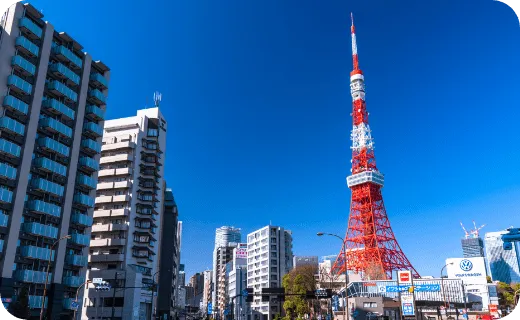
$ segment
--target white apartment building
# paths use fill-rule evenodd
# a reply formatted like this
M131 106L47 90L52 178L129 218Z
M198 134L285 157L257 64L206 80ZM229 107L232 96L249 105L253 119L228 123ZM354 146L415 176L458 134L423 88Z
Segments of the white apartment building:
M293 268L292 236L291 232L281 227L269 225L247 235L247 286L254 289L255 294L261 292L263 288L278 288L282 287L282 278ZM253 320L273 320L276 315L282 313L282 306L278 300L272 296L270 301L263 302L261 296L255 296L251 305L253 316Z
M208 305L211 301L211 294L212 278L212 274L213 274L212 270L207 270L203 272L204 279L203 298L202 296L201 309L203 314L207 314L208 309Z
M246 253L247 247L247 243L240 243L233 251L233 260L228 263L227 284L227 289L228 303L230 304L233 315L232 319L241 320L247 319L247 314L250 313L246 303L246 297L242 295L242 291L247 288L247 257Z
M88 279L99 278L111 283L112 287L143 287L151 284L157 280L159 246L157 242L161 239L160 228L163 210L164 186L164 169L166 141L166 122L157 107L138 111L136 116L106 121L103 136L96 198L90 245ZM113 299L114 289L106 292L96 292L91 286L85 293L85 306L82 310L82 319L90 319L94 317L128 319L150 319L152 299L151 291L140 288L117 290Z

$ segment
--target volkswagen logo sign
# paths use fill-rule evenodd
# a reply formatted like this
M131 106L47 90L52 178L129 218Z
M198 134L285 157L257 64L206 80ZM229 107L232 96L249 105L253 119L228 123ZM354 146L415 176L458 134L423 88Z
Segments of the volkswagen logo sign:
M472 270L473 266L472 262L469 260L465 259L460 262L460 266L461 270L465 271L467 272Z

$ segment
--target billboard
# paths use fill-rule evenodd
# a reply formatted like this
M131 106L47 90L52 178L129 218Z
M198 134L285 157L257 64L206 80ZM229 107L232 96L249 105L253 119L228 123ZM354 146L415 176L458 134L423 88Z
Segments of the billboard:
M241 243L237 245L235 252L236 252L235 255L236 259L246 259L247 257L247 243Z
M471 284L487 284L485 262L483 257L476 257L474 258L451 258L446 260L447 268L447 272L448 278L455 279L455 278L464 280L463 282Z
M412 284L412 280L411 271L398 271L398 280L399 284Z
M401 297L401 301L402 315L405 316L414 316L415 314L414 300L413 295L402 295Z

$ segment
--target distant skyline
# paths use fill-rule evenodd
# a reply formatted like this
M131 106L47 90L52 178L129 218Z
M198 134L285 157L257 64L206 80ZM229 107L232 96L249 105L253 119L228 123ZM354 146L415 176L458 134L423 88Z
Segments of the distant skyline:
M520 29L514 12L505 4L491 0L422 2L407 0L396 2L377 0L371 2L291 0L285 1L185 1L111 2L91 0L87 7L82 2L59 0L31 1L59 31L64 30L112 69L106 119L128 117L144 106L152 107L154 91L162 92L161 110L168 123L166 179L173 191L183 225L182 262L186 267L186 276L211 268L215 229L225 225L241 228L243 236L272 222L293 232L294 254L321 256L340 253L340 240L315 236L319 230L345 236L351 195L345 181L350 169L351 102L348 76L352 68L349 26L350 11L355 16L360 66L365 74L368 108L378 167L385 176L383 195L393 230L405 254L421 275L438 276L446 258L463 256L460 241L464 235L459 222L486 224L481 234L520 225L520 186L518 125L520 93Z

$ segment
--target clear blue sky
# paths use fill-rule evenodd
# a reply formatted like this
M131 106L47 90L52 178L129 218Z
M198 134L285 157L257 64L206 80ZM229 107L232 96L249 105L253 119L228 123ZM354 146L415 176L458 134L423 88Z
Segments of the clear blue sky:
M107 118L133 116L136 110L150 104L155 89L163 93L162 111L169 123L166 178L173 189L184 226L182 257L188 276L211 266L215 228L226 224L241 228L244 235L271 222L294 231L294 254L323 255L339 253L339 240L315 237L317 230L345 235L351 193L344 182L350 168L351 98L349 92L349 73L352 68L348 14L355 12L360 63L366 77L367 101L379 169L385 174L386 184L383 191L387 212L400 245L422 275L438 275L446 257L460 257L461 220L469 227L472 219L488 225L482 231L494 231L520 224L520 141L519 137L520 65L520 27L512 8L492 0L450 1L321 1L307 0L105 1L37 0L32 1L56 27L78 40L94 58L103 60L112 70Z

